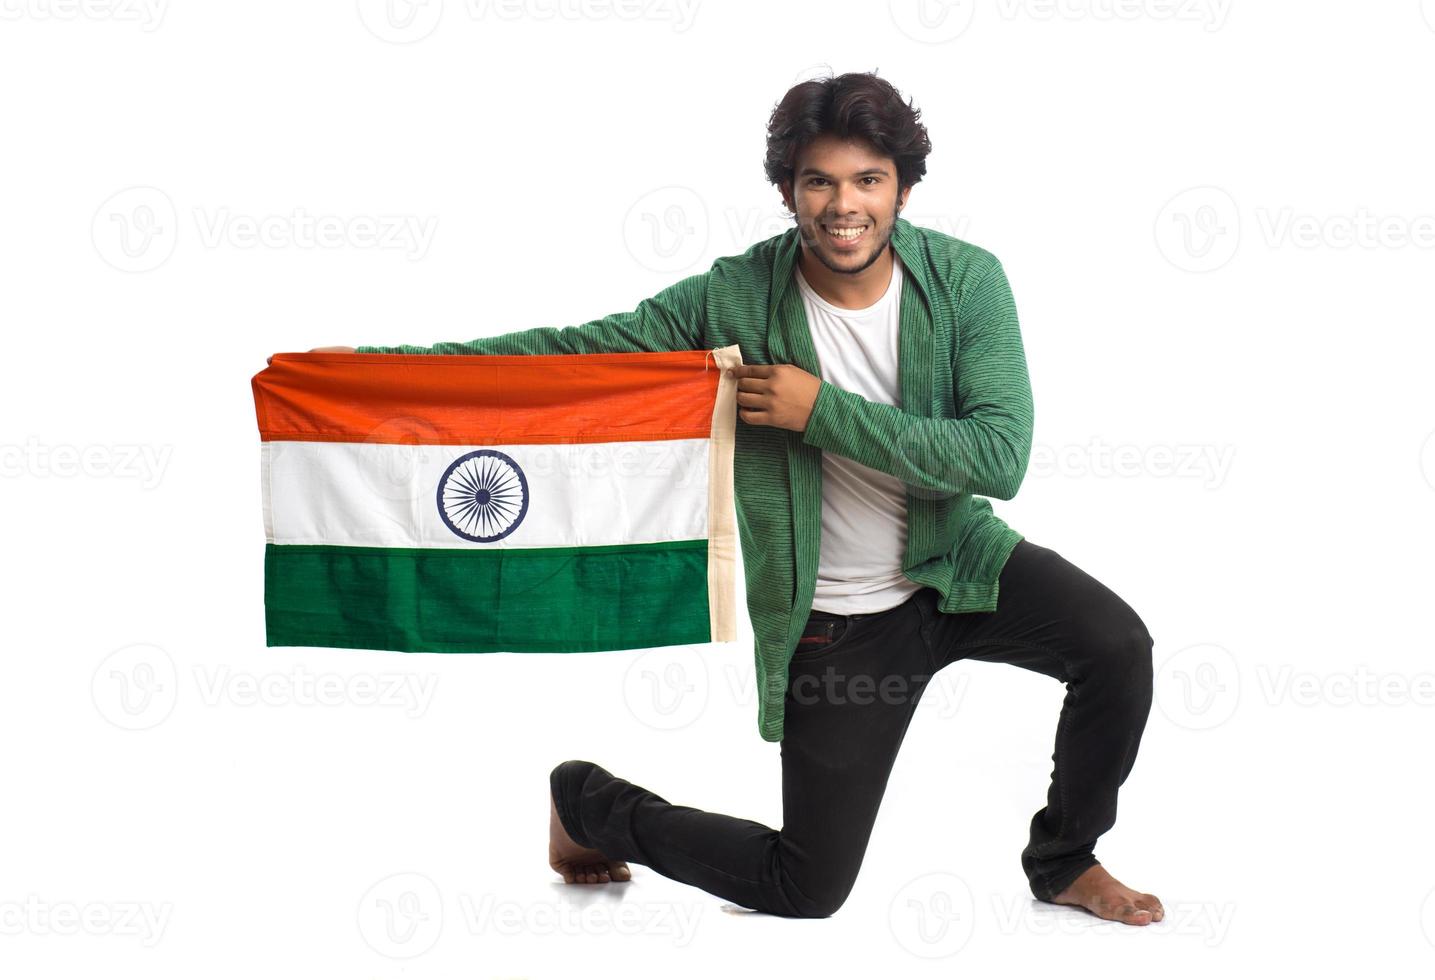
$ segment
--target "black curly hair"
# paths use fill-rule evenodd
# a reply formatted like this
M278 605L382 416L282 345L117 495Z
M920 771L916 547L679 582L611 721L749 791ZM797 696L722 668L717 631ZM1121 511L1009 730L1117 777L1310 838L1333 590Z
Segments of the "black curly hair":
M857 137L870 142L876 149L896 162L899 191L915 185L926 174L926 158L932 149L926 128L919 120L920 114L891 84L874 73L863 72L806 80L790 88L773 110L767 126L767 146L764 166L768 180L779 187L792 180L799 150L821 134L831 134L842 139Z

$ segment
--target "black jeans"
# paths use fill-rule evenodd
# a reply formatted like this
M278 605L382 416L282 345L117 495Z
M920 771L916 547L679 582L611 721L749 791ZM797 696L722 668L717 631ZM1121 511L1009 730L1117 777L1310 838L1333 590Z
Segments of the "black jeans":
M1115 824L1118 790L1131 771L1152 702L1152 638L1138 615L1117 595L1053 550L1019 540L1000 575L998 608L993 612L946 614L937 611L938 592L925 586L899 605L879 613L844 616L813 611L790 665L781 748L784 827L779 831L746 819L676 805L587 761L570 760L553 769L549 780L561 822L577 843L598 849L611 860L632 861L745 907L784 916L822 918L842 906L855 882L896 756L923 689L936 671L963 658L1013 664L1063 681L1067 691L1055 733L1054 768L1046 805L1035 813L1020 863L1035 897L1049 901L1096 861L1094 843Z

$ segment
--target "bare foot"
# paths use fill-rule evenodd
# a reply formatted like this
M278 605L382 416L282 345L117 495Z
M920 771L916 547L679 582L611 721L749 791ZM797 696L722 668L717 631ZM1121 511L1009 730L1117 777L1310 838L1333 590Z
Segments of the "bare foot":
M600 851L579 846L565 830L558 815L555 804L550 793L550 835L549 854L550 866L563 876L565 883L605 883L630 880L631 872L626 862L609 860Z
M1066 889L1054 896L1054 903L1081 907L1102 918L1114 920L1133 925L1146 925L1164 918L1164 909L1159 899L1154 895L1138 892L1127 887L1110 875L1102 865L1097 864L1086 870Z

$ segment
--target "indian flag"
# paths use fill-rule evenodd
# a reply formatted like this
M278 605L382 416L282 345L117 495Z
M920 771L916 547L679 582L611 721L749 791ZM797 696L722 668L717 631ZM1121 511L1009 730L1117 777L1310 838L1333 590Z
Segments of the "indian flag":
M734 345L709 351L536 355L277 354L252 380L259 433L265 551L264 586L267 644L442 652L598 651L735 640L733 471L736 383L724 370L742 362Z

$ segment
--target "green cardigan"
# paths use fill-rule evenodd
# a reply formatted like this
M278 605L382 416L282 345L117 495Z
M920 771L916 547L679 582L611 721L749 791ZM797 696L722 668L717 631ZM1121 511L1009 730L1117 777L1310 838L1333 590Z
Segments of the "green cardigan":
M899 315L899 407L874 402L822 380L804 433L736 420L734 490L750 618L754 629L759 733L765 741L781 741L789 659L805 626L814 595L820 543L822 452L836 452L906 483L909 525L902 571L909 580L938 590L940 611L958 613L996 609L999 572L1021 536L993 513L988 497L1012 499L1028 467L1033 427L1032 397L1017 314L1003 267L990 251L899 218L891 238L905 272ZM699 350L739 344L744 364L792 363L820 378L821 373L793 272L800 246L796 226L737 255L717 258L709 270L681 280L628 311L574 326L533 328L463 343L357 347L361 353L447 354L540 354Z

